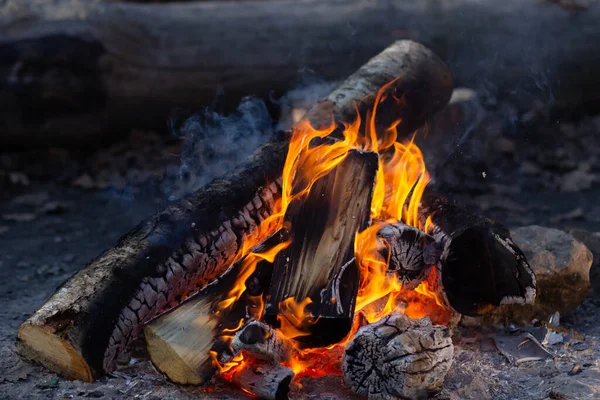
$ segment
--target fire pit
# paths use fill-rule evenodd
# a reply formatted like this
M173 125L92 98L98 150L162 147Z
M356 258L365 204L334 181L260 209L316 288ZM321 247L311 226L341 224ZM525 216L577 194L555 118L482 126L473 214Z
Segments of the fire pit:
M533 304L536 294L536 278L523 253L513 241L508 230L490 219L470 212L430 188L430 177L421 151L413 139L416 131L428 118L448 102L453 87L450 73L445 64L425 47L413 42L400 40L369 61L305 115L290 132L281 133L251 156L249 162L139 225L63 285L19 330L19 353L67 377L90 382L114 370L119 353L143 333L152 364L175 383L211 386L215 376L233 384L251 395L271 399L285 398L293 379L340 374L350 389L371 399L414 398L439 391L454 360L450 331L459 315L479 316L507 304Z

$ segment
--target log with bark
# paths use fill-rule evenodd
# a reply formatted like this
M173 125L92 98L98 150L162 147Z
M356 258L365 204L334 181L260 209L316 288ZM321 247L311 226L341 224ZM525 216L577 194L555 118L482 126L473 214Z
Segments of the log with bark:
M298 338L301 342L320 347L336 343L348 334L352 325L356 295L359 284L359 273L354 258L354 235L369 225L371 203L379 159L377 153L355 150L351 150L345 159L326 175L314 182L307 196L303 196L291 202L284 219L288 225L292 241L289 247L280 252L275 260L269 298L265 312L265 321L275 324L278 318L287 318L287 322L307 334ZM295 322L286 317L286 302L291 301L298 304L308 299L306 310L309 320ZM292 319L296 319L298 313L294 311Z
M409 399L426 398L430 394L439 390L453 361L453 344L447 327L431 324L428 318L414 320L401 313L395 312L378 321L360 328L345 350L342 366L344 379L353 391L366 396L371 400L405 398Z
M17 344L20 354L70 378L92 381L115 367L116 357L142 330L145 323L175 306L224 274L236 259L238 251L250 233L255 232L258 224L271 214L280 193L280 178L287 151L288 135L280 135L271 142L261 147L246 164L229 173L142 223L120 239L114 247L106 251L57 289L50 299L20 327ZM371 95L395 77L399 77L388 89L397 96L403 97L415 112L409 115L397 106L394 112L404 120L398 127L400 140L405 138L431 114L438 110L450 98L452 87L451 75L444 63L426 48L413 42L399 41L366 64L348 79L354 84L342 85L309 113L313 118L331 112L337 122L338 116L351 115L355 102L362 100L364 109L375 100Z
M250 274L244 283L247 289L241 296L226 307L221 305L229 299L231 290L238 284L239 277L243 276L247 258L243 258L234 265L229 272L198 293L189 298L182 304L147 324L144 330L148 353L154 366L175 383L184 384L202 385L208 382L218 370L218 364L229 361L240 352L231 342L232 337L243 321L251 316L257 317L263 307L263 298L269 286L273 265L265 261L258 264L255 271ZM277 232L251 251L260 252L286 241L282 232Z
M469 315L480 315L500 305L513 303L532 304L536 294L536 283L535 276L523 253L511 239L509 231L502 225L484 216L471 212L448 198L428 189L422 199L419 210L422 224L429 215L434 226L432 234L437 244L431 248L430 257L436 259L437 293L451 308L462 314Z
M65 0L8 0L0 12L0 80L2 111L0 126L0 146L90 145L106 136L134 127L164 128L167 116L174 107L203 106L211 102L218 87L222 87L231 101L247 94L268 95L270 91L288 90L301 69L308 69L327 79L342 79L388 44L400 38L419 40L446 57L459 84L496 95L512 96L520 103L530 103L535 99L599 110L600 77L596 73L600 65L600 30L595 22L600 18L600 4L594 3L575 15L556 6L536 1L509 0L500 2L471 0L367 2L359 0L322 1L202 2L157 5L107 1Z

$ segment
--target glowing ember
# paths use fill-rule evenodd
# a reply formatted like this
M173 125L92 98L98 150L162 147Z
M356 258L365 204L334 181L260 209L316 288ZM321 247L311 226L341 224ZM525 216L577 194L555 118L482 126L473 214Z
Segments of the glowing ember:
M237 256L243 263L235 286L218 306L220 310L230 308L246 289L245 283L261 260L273 261L278 252L290 245L287 241L262 253L252 252L252 248L283 227L286 210L292 201L307 195L316 180L324 176L345 159L349 151L357 148L380 153L378 171L371 206L372 226L355 235L355 254L360 270L360 285L356 301L354 327L343 341L327 348L301 350L293 338L309 335L309 329L316 319L306 310L312 299L289 298L279 304L280 311L278 332L291 342L292 356L283 364L294 370L296 377L304 375L315 376L340 373L339 366L344 347L362 323L371 323L396 310L400 310L412 318L431 317L435 323L447 323L450 315L436 296L435 287L437 280L436 269L432 268L427 278L414 290L406 290L394 274L387 271L388 260L384 259L379 251L384 244L376 235L382 226L399 221L430 233L436 229L430 218L422 222L418 216L418 209L424 190L430 179L421 151L413 142L397 143L397 127L403 121L396 121L386 128L378 130L376 122L377 106L387 98L386 89L395 82L391 81L377 93L374 108L367 113L364 125L358 113L354 122L344 124L343 140L321 140L316 146L312 139L324 139L335 131L336 125L333 121L326 128L314 129L307 120L301 121L293 131L282 175L282 198L278 201L274 214L260 224L256 233L245 241ZM248 364L248 356L243 353L224 365L220 365L214 353L213 359L223 377L228 380ZM249 298L255 307L249 307L249 316L261 319L264 308L264 298ZM238 327L225 332L221 338L227 342L244 321ZM403 99L395 99L399 107L403 107Z

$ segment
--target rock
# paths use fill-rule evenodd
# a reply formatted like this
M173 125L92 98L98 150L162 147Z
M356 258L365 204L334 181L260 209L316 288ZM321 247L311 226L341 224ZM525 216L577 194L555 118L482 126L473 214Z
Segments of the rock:
M600 232L593 232L575 229L568 232L582 242L589 248L593 256L593 262L590 272L591 290L600 295Z
M495 310L485 317L484 321L494 323L509 321L521 324L527 324L534 319L546 320L558 311L562 316L573 310L585 299L590 287L590 270L593 259L591 251L581 242L568 233L559 230L534 225L520 228L511 231L512 238L525 254L536 276L537 284L537 296L534 305L505 305Z
M583 169L578 169L564 175L560 183L560 190L563 192L575 192L590 189L592 185L596 180L595 175Z

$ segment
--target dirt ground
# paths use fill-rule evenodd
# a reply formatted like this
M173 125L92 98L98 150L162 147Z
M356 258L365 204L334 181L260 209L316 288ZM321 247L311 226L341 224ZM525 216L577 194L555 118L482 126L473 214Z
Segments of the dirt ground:
M22 361L15 352L15 337L19 325L49 297L57 286L105 249L141 220L162 208L186 187L175 176L179 164L177 144L152 134L137 132L123 143L91 153L69 152L58 150L0 155L0 341L0 399L130 398L151 399L182 399L203 397L218 399L245 398L240 392L220 384L210 390L171 384L154 368L140 349L134 346L130 360L113 373L92 384L68 381L42 368ZM512 227L534 224L554 227L567 231L576 229L600 233L600 119L587 118L572 122L557 121L546 115L535 116L516 110L517 122L510 118L511 114L498 105L459 152L455 153L436 182L460 201ZM455 334L455 363L437 399L600 399L600 292L598 240L588 243L596 258L592 273L592 290L583 304L573 314L561 317L561 326L571 332L563 341L547 348L555 356L545 361L531 361L517 365L509 363L490 340L497 331L488 327L460 327ZM335 399L356 398L343 385L340 377L332 376L294 386L290 397L297 399Z

